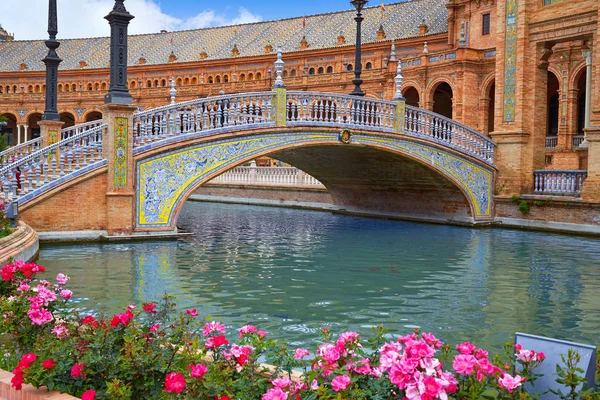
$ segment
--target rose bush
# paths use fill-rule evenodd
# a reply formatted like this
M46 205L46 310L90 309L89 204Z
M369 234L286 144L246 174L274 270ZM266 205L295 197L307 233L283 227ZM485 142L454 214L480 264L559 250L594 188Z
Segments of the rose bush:
M264 400L331 399L534 399L524 389L524 382L534 382L537 377L533 372L544 360L545 354L518 346L506 346L504 355L489 356L488 352L469 342L449 346L430 333L417 331L393 340L382 326L376 328L372 336L365 340L357 332L345 332L336 337L327 329L323 329L323 339L314 351L303 348L289 348L287 344L275 340L253 325L245 325L233 334L221 322L199 319L197 309L176 312L176 306L168 296L156 303L129 306L113 316L60 313L73 294L66 288L68 277L59 273L55 284L35 278L45 268L31 263L14 262L1 268L0 300L3 322L0 333L15 340L5 341L2 362L14 372L12 384L18 390L26 383L75 395L87 400L102 399L260 399ZM598 393L586 390L584 399L599 399ZM521 365L519 374L513 374L516 363Z

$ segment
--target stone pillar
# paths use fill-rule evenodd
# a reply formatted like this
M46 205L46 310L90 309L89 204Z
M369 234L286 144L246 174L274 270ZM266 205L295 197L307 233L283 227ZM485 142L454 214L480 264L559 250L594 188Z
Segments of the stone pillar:
M107 230L109 235L126 235L132 233L135 225L135 174L133 162L133 114L137 111L137 106L128 104L109 104L99 107L103 115L103 120L108 126L103 135L102 156L107 159L108 172L106 189L107 203Z
M282 78L284 63L282 59L282 50L281 46L278 46L277 59L275 63L276 80L272 88L273 97L272 104L272 119L276 124L277 127L285 127L287 120L287 90Z
M20 145L21 143L21 126L19 123L17 126L17 144Z
M29 141L28 136L28 125L26 124L22 126L24 127L24 131L23 129L24 142L25 142Z
M61 130L64 123L63 121L47 120L43 120L37 123L40 127L41 144L41 148L44 148L48 146L56 143L61 140Z
M581 192L581 196L584 201L589 201L600 202L600 127L592 127L584 130L588 144L588 176L584 184Z
M578 97L579 89L568 89L567 100L567 137L566 150L573 150L573 136L578 134L577 130L578 106Z
M589 47L583 50L583 55L586 61L586 90L585 107L584 132L590 128L591 114L591 107L592 85L592 52ZM588 140L586 136L580 146L580 148L588 148Z

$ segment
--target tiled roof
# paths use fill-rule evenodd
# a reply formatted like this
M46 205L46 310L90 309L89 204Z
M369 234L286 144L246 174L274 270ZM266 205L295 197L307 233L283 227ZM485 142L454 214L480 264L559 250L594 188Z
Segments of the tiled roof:
M346 37L346 45L355 44L356 26L354 21L355 11L343 11L306 17L306 28L303 28L303 17L239 25L166 33L135 35L129 36L129 66L138 65L138 59L143 55L147 64L167 64L172 50L177 57L177 62L200 61L200 52L205 51L209 60L231 58L231 51L236 43L241 57L265 54L265 45L270 44L275 48L281 43L284 52L299 51L301 38L305 35L311 50L337 47L337 36L341 33ZM447 32L447 17L446 0L412 0L386 5L382 20L380 6L369 7L364 10L363 43L377 42L377 30L382 23L388 39L400 39L418 36L419 24L424 21L432 34ZM60 66L61 70L80 69L80 61L86 61L87 68L109 68L109 37L97 38L60 40L61 44L57 52L63 60ZM21 63L25 63L28 71L45 69L42 60L48 52L42 40L28 41L16 41L0 42L0 72L19 71Z

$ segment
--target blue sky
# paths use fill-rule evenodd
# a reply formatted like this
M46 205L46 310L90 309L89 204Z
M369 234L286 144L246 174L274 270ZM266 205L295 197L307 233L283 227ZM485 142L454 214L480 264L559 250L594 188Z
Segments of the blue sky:
M227 14L231 17L235 15L240 7L244 7L253 14L261 16L263 20L269 20L336 11L345 10L353 8L349 1L343 0L318 0L282 1L264 0L226 1L222 1L223 7L221 8L227 10ZM195 15L209 8L216 8L214 7L207 7L208 4L213 5L216 3L193 0L157 0L163 10L167 13L176 17L184 19L190 16ZM376 2L370 1L367 5L380 5L381 1Z
M215 26L231 25L353 9L348 0L302 0L298 1L250 0L225 0L217 1L181 0L125 0L125 6L136 18L131 22L130 34L151 33L158 32L163 29L170 31L203 28ZM108 36L108 26L103 17L113 8L114 0L58 0L59 28L58 39ZM0 22L9 33L13 33L16 40L46 39L48 0L0 0L2 4L2 12ZM382 1L370 1L368 6L379 6ZM28 9L27 18L23 18L23 8Z

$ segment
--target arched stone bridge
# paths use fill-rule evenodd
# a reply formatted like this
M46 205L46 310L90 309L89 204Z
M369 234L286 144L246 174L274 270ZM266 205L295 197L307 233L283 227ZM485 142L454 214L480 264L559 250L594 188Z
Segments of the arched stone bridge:
M336 205L342 209L373 212L426 219L432 216L442 219L476 223L493 219L492 189L495 175L494 158L495 144L481 133L429 111L407 106L403 100L385 101L326 93L288 92L280 87L272 91L205 98L135 113L131 107L106 106L104 122L62 130L60 141L46 146L29 143L0 154L5 161L1 170L4 201L18 201L25 221L39 230L108 230L110 234L175 230L178 214L183 203L199 186L229 169L261 156L268 155L296 166L318 179L328 188ZM21 174L19 190L14 176L17 166ZM86 218L78 220L83 211Z

